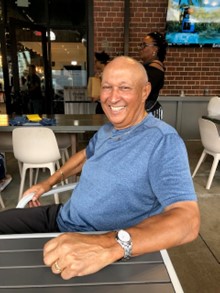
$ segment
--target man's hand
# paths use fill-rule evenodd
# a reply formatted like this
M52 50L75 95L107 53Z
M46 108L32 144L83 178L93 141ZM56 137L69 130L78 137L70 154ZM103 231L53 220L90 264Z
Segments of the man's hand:
M42 194L50 190L51 188L47 181L44 181L40 183L32 186L32 187L25 191L22 197L24 197L30 193L34 193L34 194L31 201L29 203L29 207L36 207L41 205L39 199Z
M74 233L66 233L59 236L47 242L44 248L44 261L46 265L51 267L52 272L56 274L61 274L61 277L66 280L76 276L81 276L94 273L113 262L119 259L123 256L123 251L117 243L115 239L114 232L98 235L93 235Z

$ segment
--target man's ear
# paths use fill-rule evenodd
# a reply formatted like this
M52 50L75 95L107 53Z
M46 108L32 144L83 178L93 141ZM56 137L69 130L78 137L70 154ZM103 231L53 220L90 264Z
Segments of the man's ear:
M143 101L146 101L151 91L151 83L149 82L147 82L143 89Z

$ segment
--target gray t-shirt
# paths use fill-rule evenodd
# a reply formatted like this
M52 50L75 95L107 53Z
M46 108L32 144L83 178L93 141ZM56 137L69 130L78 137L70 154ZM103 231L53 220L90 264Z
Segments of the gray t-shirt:
M175 130L171 126L149 114L141 123L127 129L120 130L116 130L111 123L106 124L100 128L90 141L86 149L87 155L87 160L83 167L79 183L70 198L61 209L57 218L58 225L61 231L103 231L127 228L134 225L151 216L162 212L166 206L181 201L196 200L196 196L193 185L189 168L187 153L183 142Z

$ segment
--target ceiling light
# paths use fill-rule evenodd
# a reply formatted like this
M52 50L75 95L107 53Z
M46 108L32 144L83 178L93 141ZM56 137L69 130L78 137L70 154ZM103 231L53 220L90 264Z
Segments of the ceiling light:
M16 3L18 7L29 7L30 2L27 0L18 0L14 3Z

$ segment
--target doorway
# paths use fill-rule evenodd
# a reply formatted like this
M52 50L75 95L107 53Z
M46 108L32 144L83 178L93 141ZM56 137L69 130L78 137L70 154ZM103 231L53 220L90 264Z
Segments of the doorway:
M8 45L6 55L6 61L8 68L8 88L10 88L10 94L7 100L10 100L11 107L9 114L13 112L24 113L26 103L23 98L23 95L26 90L25 80L28 72L28 66L33 63L36 67L36 70L41 80L41 87L45 102L44 105L45 113L64 113L64 95L65 87L80 87L84 89L80 91L85 94L85 87L87 83L87 71L92 71L92 66L87 65L88 56L87 43L87 33L88 11L92 5L92 1L80 0L52 0L28 1L28 6L24 7L17 6L19 3L26 1L14 1L10 0L5 2L5 22L3 26ZM89 60L90 64L94 61L90 58Z

